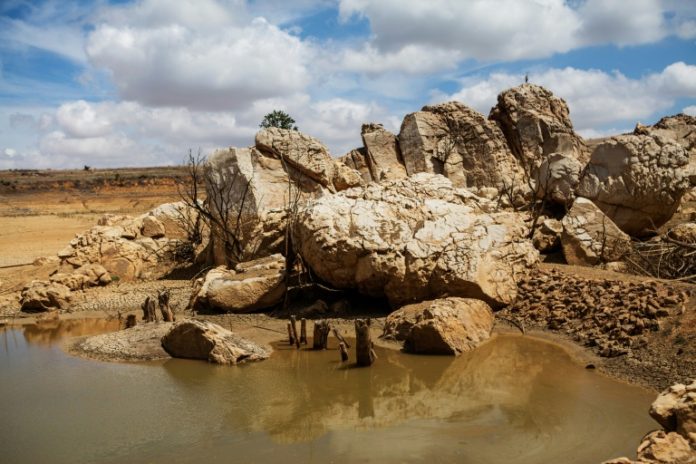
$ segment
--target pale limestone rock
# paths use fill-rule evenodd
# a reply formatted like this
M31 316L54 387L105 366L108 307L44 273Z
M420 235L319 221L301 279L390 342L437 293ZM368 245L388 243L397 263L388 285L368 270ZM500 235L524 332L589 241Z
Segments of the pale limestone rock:
M362 178L364 184L374 181L367 159L367 153L365 148L358 148L351 151L337 160L337 161L342 163L358 172Z
M533 234L532 241L535 248L542 253L548 253L557 249L560 245L560 238L563 231L563 226L560 220L545 218L539 222Z
M60 283L44 281L33 281L22 289L20 301L22 311L29 312L36 312L67 309L72 299L71 291L68 287Z
M696 463L696 448L691 448L686 440L679 433L660 431L654 431L647 435L639 446L637 452L638 461L648 464L692 464Z
M506 138L512 152L531 175L546 156L555 153L562 153L576 159L583 165L588 159L587 149L582 139L574 132L567 105L565 101L544 88L533 84L524 84L505 91L498 95L497 104L490 112L489 119L496 122L500 127Z
M544 158L538 170L535 174L536 189L538 198L546 198L555 203L562 205L570 205L575 198L575 190L578 185L583 167L576 159L569 155L561 153L554 153Z
M688 385L680 384L676 384L664 390L652 404L650 410L650 415L669 432L677 432L688 441L696 451L696 380Z
M49 277L50 281L62 284L74 291L91 287L107 285L112 282L112 278L108 271L100 264L86 264L70 273L57 273Z
M437 105L423 107L421 111L409 114L404 118L399 136L399 144L408 175L423 172L441 174L450 179L455 186L473 188L494 188L498 190L511 187L526 188L523 178L523 170L508 148L502 133L495 123L489 121L480 113L457 102L449 102Z
M232 270L222 266L209 271L193 300L193 307L197 309L207 308L219 311L237 313L254 311L271 307L281 302L285 294L285 258L278 253L267 257L239 264Z
M423 354L434 354L457 355L475 348L490 337L494 319L491 309L485 302L478 300L452 297L413 304L405 306L389 315L385 323L383 337L398 340L404 341L404 349L409 352Z
M623 135L610 138L596 147L582 176L576 194L591 199L617 226L630 235L637 236L645 235L658 228L670 219L679 206L681 198L691 187L690 178L693 174L687 153L682 146L663 138L644 135Z
M336 191L341 191L350 188L359 186L364 183L362 176L358 171L337 160L333 163L335 164L334 169L333 185Z
M364 144L367 164L372 180L377 182L395 180L401 179L407 177L406 169L403 163L397 138L395 135L388 131L380 124L363 124L361 131L362 139Z
M406 179L352 189L315 199L301 210L292 228L293 243L317 276L337 288L355 288L364 294L377 297L386 296L394 306L444 295L479 298L497 307L509 303L515 298L517 278L538 262L538 254L526 236L528 232L523 213L497 212L495 203L476 196L464 189L454 188L449 180L442 176L421 173Z
M673 239L679 241L687 243L696 243L696 222L690 222L686 223L679 224L674 227L668 232L668 236Z
M206 360L212 363L234 365L245 362L262 360L267 359L270 355L269 351L215 324L206 321L190 320L176 322L162 338L161 343L166 352L173 357Z
M283 160L287 163L288 167L296 170L305 175L326 189L333 190L334 164L327 148L317 139L294 130L274 128L268 128L258 132L256 136L256 147L259 151Z
M166 231L164 225L155 217L151 215L147 215L142 219L141 234L145 237L149 237L154 239L164 237Z
M629 249L630 245L630 237L620 230L599 208L586 198L577 198L562 221L563 229L561 236L561 242L565 258L568 264L587 266L592 266L604 262L620 260Z

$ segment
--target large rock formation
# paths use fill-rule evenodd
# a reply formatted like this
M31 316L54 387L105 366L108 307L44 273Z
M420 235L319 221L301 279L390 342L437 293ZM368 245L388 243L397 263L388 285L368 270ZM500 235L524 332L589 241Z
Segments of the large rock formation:
M630 248L630 237L623 232L591 201L585 198L577 198L562 221L563 229L561 236L561 242L566 262L575 265L592 266L602 262L610 262L620 260Z
M72 298L70 290L67 286L56 282L38 281L32 281L22 289L20 302L22 311L29 312L38 312L54 310L67 309Z
M562 153L577 159L583 164L587 161L587 149L582 139L574 132L567 105L564 100L555 96L545 88L532 84L524 84L505 91L498 95L497 104L490 112L489 118L498 124L505 136L513 154L532 175L546 156L555 153Z
M677 114L679 115L668 116L661 119L653 126L647 126L637 125L634 134L657 135L680 144L688 152L692 162L696 162L696 117L684 114Z
M166 352L174 357L206 360L213 363L235 365L243 362L263 360L268 358L271 354L267 350L215 324L206 321L190 320L185 320L176 323L162 338L161 343Z
M689 385L676 384L663 391L653 403L650 409L650 415L665 429L652 432L644 437L637 450L637 461L633 461L627 458L620 458L605 462L604 464L696 464L696 380Z
M226 312L248 312L271 307L281 302L285 294L285 259L280 253L267 257L236 265L234 270L221 266L209 271L205 277L198 282L197 291L193 298L193 307L198 310L209 309Z
M218 264L225 264L233 258L253 259L282 251L288 210L297 202L302 202L309 198L360 185L362 180L359 172L340 162L332 159L327 148L316 139L293 130L270 128L257 133L255 147L218 150L208 158L205 168L205 177L208 201L211 211L221 224L227 223L227 229L234 231L241 240L242 250L237 252L239 256L229 257L229 250L225 250L225 232L215 226L211 238L209 261ZM236 226L239 217L240 228Z
M337 288L355 288L364 294L376 297L386 296L394 306L446 295L477 298L496 306L507 304L515 298L517 277L538 261L538 254L527 237L526 215L509 212L496 212L494 203L474 195L467 190L454 188L449 180L441 176L421 173L406 179L353 189L316 199L300 211L292 229L293 241L301 255L317 276Z
M681 198L691 187L691 178L694 174L693 167L689 167L689 158L683 147L664 138L644 135L623 135L610 138L596 147L582 176L576 194L590 199L622 230L632 236L641 236L657 229L671 218L678 208Z
M553 153L546 157L542 162L538 170L534 175L534 179L536 183L536 197L541 199L546 198L547 200L558 204L567 206L571 204L575 198L575 190L578 185L583 167L579 161L571 156L560 153Z
M56 279L64 278L77 288L92 285L95 276L101 286L108 280L100 267L84 267L91 265L99 265L111 276L118 280L153 279L161 277L171 271L176 264L173 256L177 247L186 237L184 226L180 220L181 214L194 215L182 202L163 205L139 217L106 215L99 220L98 225L76 236L69 245L58 253L62 265L61 274ZM85 278L74 274L81 269L77 274L83 273Z
M367 164L372 181L378 182L402 179L407 176L407 172L402 160L402 157L396 136L387 130L380 124L364 124L361 129L361 133L366 155Z
M479 300L451 297L404 306L387 317L382 337L403 341L405 350L411 353L457 355L475 348L481 343L489 338L493 326L494 318L490 307L484 302Z
M86 288L98 286L105 286L112 282L112 277L102 265L98 264L85 264L71 273L57 273L50 276L50 281L62 284L66 286L71 290L83 290Z
M421 111L409 114L404 118L399 136L399 144L408 175L423 172L441 174L450 179L455 186L474 189L489 188L501 189L512 186L521 187L525 185L522 180L522 170L509 149L499 128L479 113L458 102L450 102L437 105L423 107Z

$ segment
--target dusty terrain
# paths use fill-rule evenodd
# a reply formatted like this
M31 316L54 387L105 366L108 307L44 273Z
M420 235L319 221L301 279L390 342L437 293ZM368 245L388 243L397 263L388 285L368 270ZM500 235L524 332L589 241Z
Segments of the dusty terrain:
M54 255L78 233L94 225L103 213L140 214L160 204L179 200L175 182L184 174L180 168L163 169L50 172L0 172L0 306L0 316L11 316L14 322L25 323L36 321L36 317L19 316L7 299L24 282L34 279L46 279L53 270L51 263L36 266L32 264L37 259ZM633 349L629 356L599 357L595 349L587 347L564 327L549 327L546 323L532 324L525 320L527 333L555 340L574 353L579 362L593 365L609 375L658 390L676 381L683 381L685 373L693 372L696 353L696 307L693 286L679 284L675 288L688 297L679 313L673 312L661 321L658 329L646 334L649 344ZM100 287L78 292L69 314L61 314L60 319L90 316L122 321L128 313L140 313L139 307L145 297L165 288L171 291L173 311L183 316L191 293L191 281L171 279L147 282L116 282L106 287ZM285 313L242 315L206 315L202 316L261 343L268 343L285 337ZM542 264L541 271L553 270L573 278L645 283L653 279L580 267L554 264ZM350 333L353 318L359 315L375 316L374 335L380 334L387 307L354 306L350 313L332 314L334 324L346 333ZM501 312L495 331L502 332L519 329L507 322L515 315ZM696 203L690 201L683 205L675 221L689 219ZM48 324L55 315L46 314L37 317Z

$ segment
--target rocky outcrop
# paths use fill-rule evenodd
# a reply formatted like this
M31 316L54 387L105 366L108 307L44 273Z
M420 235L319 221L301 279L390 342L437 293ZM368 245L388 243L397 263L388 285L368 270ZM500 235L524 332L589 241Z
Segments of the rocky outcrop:
M684 114L677 114L679 115L668 116L661 119L654 126L645 126L638 124L633 132L638 135L656 135L675 142L681 145L688 153L692 162L696 162L696 117Z
M197 290L193 298L193 307L198 310L205 309L235 313L250 312L271 307L281 302L285 294L285 258L278 253L270 256L252 261L238 264L234 269L229 269L224 266L217 267L208 272L204 279L200 279L196 286Z
M20 302L22 311L29 312L37 312L67 309L72 299L70 289L66 286L60 283L44 281L33 281L22 289Z
M267 359L270 355L269 351L215 324L206 321L190 320L176 322L171 328L161 339L162 346L169 355L180 358L207 360L212 363L234 365L245 362Z
M567 105L565 101L544 88L533 84L524 84L505 91L498 95L497 104L490 112L489 119L496 122L503 132L513 154L531 174L547 156L553 153L562 153L578 160L582 165L588 160L587 149L582 139L574 132Z
M563 226L560 220L546 218L540 221L533 233L532 242L535 248L542 253L549 253L555 251L560 247L560 240L563 230Z
M494 203L474 195L467 190L454 188L449 180L441 176L421 173L406 179L353 189L316 199L300 211L292 229L293 241L301 255L317 276L337 288L354 288L366 295L377 297L386 296L394 306L446 295L481 299L494 306L506 305L515 298L517 277L538 262L538 254L527 237L526 215L510 212L497 212Z
M499 128L478 112L457 102L450 102L437 105L423 107L421 111L409 114L404 118L399 135L399 144L408 175L423 172L441 174L450 179L455 186L468 188L474 190L484 188L494 188L498 190L515 185L523 187L522 171L517 161L511 153Z
M150 361L170 358L169 354L162 348L161 338L170 330L174 323L166 322L152 322L150 323L139 323L134 327L124 330L92 336L78 341L70 347L71 353L99 360L132 362L137 361Z
M689 385L675 384L663 391L653 403L650 409L650 415L665 429L652 432L644 437L637 450L637 461L632 461L626 457L604 462L604 464L696 464L696 380Z
M503 314L522 323L527 327L537 326L567 335L584 345L593 348L600 356L613 357L627 354L634 348L644 346L647 342L645 338L646 334L658 331L663 318L681 313L688 298L686 293L676 291L671 287L654 281L646 282L632 282L621 279L596 278L590 279L564 273L554 269L548 270L539 269L523 278L519 284L518 297L514 304L503 310Z
M610 138L596 147L582 176L576 194L590 199L622 230L632 236L642 236L654 231L668 221L677 210L682 196L691 188L691 180L693 167L689 167L689 157L682 146L663 138L644 135L623 135Z
M337 162L341 163L356 171L361 177L364 183L368 183L373 181L372 172L368 160L366 148L358 148L353 150L352 150L342 157L338 158Z
M585 198L577 198L562 221L563 229L561 236L561 242L565 259L568 264L587 266L593 266L599 263L617 261L621 259L630 250L630 237L619 229L593 202Z
M401 179L407 176L406 168L403 163L398 141L396 136L387 130L380 124L364 124L361 130L361 134L364 146L364 151L371 180L377 182L395 180Z
M382 337L395 340L404 341L404 349L408 352L422 354L458 355L462 353L473 349L489 338L494 322L494 318L491 309L485 302L473 299L457 298L445 298L405 306L390 314L386 320Z
M57 273L49 277L50 281L62 284L66 286L72 291L83 290L90 287L102 286L107 285L112 282L112 277L102 265L98 264L87 264L80 267L71 273Z
M575 190L578 185L583 167L580 162L572 156L560 153L553 153L544 159L534 177L536 184L536 196L541 199L545 198L554 203L567 206L571 204L575 198Z
M650 415L668 432L676 432L686 439L694 450L696 450L696 381L693 381L690 385L676 384L663 391L652 404L650 410Z
M186 235L178 214L195 214L182 203L164 204L141 216L106 215L99 220L98 225L76 236L58 255L61 261L61 275L56 279L64 279L77 289L97 277L101 285L107 279L100 267L84 267L90 265L99 265L115 279L127 281L138 279L153 279L161 277L171 271L176 265L173 253ZM145 236L143 232L156 237ZM85 276L79 277L76 272Z
M270 157L283 160L286 164L288 169L296 170L298 175L290 177L296 178L301 175L307 177L326 189L333 190L334 163L328 150L319 140L295 130L272 128L260 130L256 135L256 149Z

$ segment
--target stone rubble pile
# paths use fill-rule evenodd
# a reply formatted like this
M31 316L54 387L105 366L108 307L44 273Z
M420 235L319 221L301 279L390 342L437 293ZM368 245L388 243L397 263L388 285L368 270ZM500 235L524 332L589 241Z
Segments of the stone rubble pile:
M649 331L657 331L660 327L660 320L668 316L681 313L687 298L686 294L658 282L630 282L615 280L581 278L552 269L535 271L520 282L516 301L501 313L529 326L536 326L567 334L586 346L595 348L600 356L613 357L628 354L633 347L638 347L646 342L644 335Z

